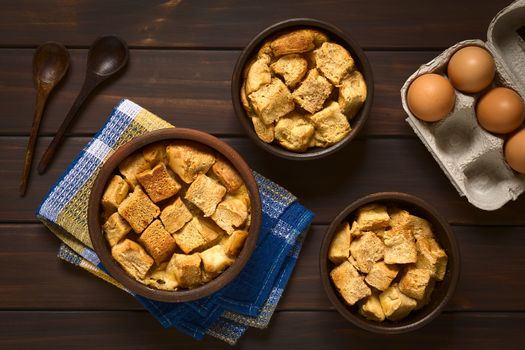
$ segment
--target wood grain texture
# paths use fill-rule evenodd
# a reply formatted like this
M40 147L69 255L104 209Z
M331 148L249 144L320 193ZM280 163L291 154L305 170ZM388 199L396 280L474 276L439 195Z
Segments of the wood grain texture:
M356 328L343 319L337 312L278 312L267 330L250 329L245 337L241 339L236 348L253 350L264 349L346 349L350 347L360 349L405 349L409 348L436 349L522 349L522 342L519 335L525 325L525 313L447 313L440 316L431 324L415 332L392 336L373 334ZM208 336L200 343L172 329L162 329L150 315L143 312L0 312L0 347L7 349L63 349L67 348L82 349L210 349L232 349L232 347Z
M240 51L139 50L131 50L129 66L123 75L98 91L83 107L69 134L84 135L94 133L99 129L116 103L122 98L128 98L180 127L192 127L218 135L243 135L243 131L234 113L231 101L230 88L231 75ZM405 121L406 115L401 107L399 89L406 79L422 64L437 56L438 52L391 52L369 51L368 55L374 72L375 86L375 98L371 114L362 133L366 135L385 135L414 136L413 132ZM1 87L0 102L7 117L0 119L0 133L6 135L29 135L35 92L30 71L33 49L0 49L0 75ZM72 60L71 69L64 81L49 101L41 127L41 135L53 135L65 117L81 87L84 76L87 50L70 50Z
M225 1L210 0L195 2L186 0L146 1L135 0L103 1L62 1L52 7L46 2L23 0L3 1L0 16L1 30L0 45L5 46L27 45L34 46L51 38L67 45L87 46L99 35L111 33L121 36L132 46L145 47L172 47L239 48L245 46L253 36L271 24L291 17L312 17L330 22L351 34L364 47L398 48L411 47L426 48L447 47L458 41L477 38L484 39L489 22L499 10L509 4L511 0L483 1L474 0L454 1L412 0L392 1L388 0L364 1L288 1L270 0L259 2L249 0Z

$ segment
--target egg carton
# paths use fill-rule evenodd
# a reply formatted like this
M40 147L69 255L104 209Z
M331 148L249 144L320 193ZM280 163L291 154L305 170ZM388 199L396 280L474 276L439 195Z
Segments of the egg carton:
M401 89L402 105L408 115L407 121L441 167L461 196L466 196L470 203L483 210L496 210L511 200L515 200L525 189L525 176L514 171L508 166L504 158L503 149L505 137L492 134L479 126L475 112L476 101L487 89L477 94L465 94L455 89L456 102L453 110L441 121L433 123L421 121L412 114L407 104L407 90L411 83L419 76L426 73L435 73L445 76L448 61L455 52L463 47L475 45L486 49L493 55L496 67L496 76L491 87L502 86L512 88L525 100L525 40L518 33L525 31L525 0L517 0L497 14L490 24L486 42L479 40L469 40L463 41L447 49L434 59L420 67L415 73L410 76Z

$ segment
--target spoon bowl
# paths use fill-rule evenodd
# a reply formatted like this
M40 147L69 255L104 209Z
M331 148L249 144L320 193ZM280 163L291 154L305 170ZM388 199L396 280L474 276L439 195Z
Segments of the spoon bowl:
M69 67L70 57L66 48L61 44L54 42L48 42L38 47L35 53L33 63L33 76L36 87L41 83L49 84L54 86L63 78Z
M88 56L87 69L95 74L102 76L108 76L113 74L120 70L126 63L129 55L127 46L125 42L116 36L104 36L97 39L93 44L89 52Z

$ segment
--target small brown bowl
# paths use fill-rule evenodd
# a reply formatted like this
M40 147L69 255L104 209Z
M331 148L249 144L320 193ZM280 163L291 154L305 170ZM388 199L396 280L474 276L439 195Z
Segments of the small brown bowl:
M442 310L454 294L460 273L460 252L453 231L447 222L431 205L416 197L408 194L395 192L382 192L368 195L352 203L336 216L330 225L326 233L321 246L319 259L322 284L329 299L338 312L349 321L361 328L372 332L386 334L394 334L407 332L415 330L431 322ZM340 223L346 220L352 220L357 209L369 203L379 203L389 206L396 206L431 222L436 239L448 256L447 270L443 281L437 282L429 303L418 310L413 311L405 319L395 322L386 320L382 322L369 321L358 313L356 306L348 306L339 294L331 280L329 274L334 265L328 258L328 252L330 244Z
M129 290L139 295L155 300L167 302L182 302L196 300L212 294L226 285L236 277L248 261L255 247L261 222L261 205L258 188L254 177L249 167L238 153L228 145L222 141L209 134L195 130L179 128L168 128L150 132L133 139L116 150L105 162L94 182L89 201L88 214L88 225L90 237L95 251L104 267L110 274L114 278ZM103 234L101 227L100 214L101 210L100 206L101 198L108 181L119 165L127 156L149 144L168 140L186 140L200 143L214 150L231 162L243 180L248 190L251 202L251 211L252 219L248 237L242 250L233 264L215 279L199 287L193 289L177 291L165 291L152 288L137 281L128 275L112 257L110 247Z
M304 160L317 159L332 154L347 145L359 132L363 127L372 107L374 88L372 69L365 54L356 41L347 34L331 24L319 20L304 18L297 18L283 21L275 24L267 28L254 37L242 52L235 66L232 77L231 88L232 101L235 112L247 134L259 147L277 156L293 160ZM258 51L260 47L266 40L280 32L284 32L303 28L317 29L326 33L331 40L341 45L349 51L353 58L358 69L362 74L367 85L367 98L360 110L351 120L352 129L347 136L332 146L325 148L315 147L301 153L290 151L275 143L268 144L259 139L255 131L252 123L243 107L240 97L240 93L243 82L243 71L246 64Z

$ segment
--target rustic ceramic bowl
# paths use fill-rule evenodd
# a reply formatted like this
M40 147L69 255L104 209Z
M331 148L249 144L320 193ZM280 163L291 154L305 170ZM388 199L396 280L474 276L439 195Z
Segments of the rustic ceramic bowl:
M104 164L94 182L89 202L88 217L89 234L94 248L104 267L112 276L125 287L135 293L145 297L160 301L171 302L181 302L199 299L209 295L220 289L234 279L243 268L254 250L258 235L261 222L261 204L257 185L251 170L238 153L227 144L211 135L196 130L177 128L169 128L150 132L133 139L116 150ZM248 237L242 250L232 266L231 266L216 278L208 283L194 289L177 291L165 291L152 288L137 281L128 275L112 257L110 247L103 234L100 217L101 209L101 199L107 183L116 170L121 161L131 154L149 144L168 140L187 140L202 144L216 151L231 162L242 178L249 192L251 203L251 211L252 219Z
M372 70L367 58L358 44L347 34L331 24L318 20L303 18L284 20L271 26L256 35L242 52L235 66L232 77L231 91L233 106L236 114L249 137L261 148L275 155L292 160L305 160L321 158L340 150L354 138L363 127L371 109L374 92L374 86ZM352 129L350 133L336 144L326 148L310 148L306 151L301 153L289 151L275 142L269 144L260 140L255 131L251 121L243 107L240 97L240 93L243 81L243 74L244 68L251 58L256 55L261 45L268 39L277 34L301 28L310 28L319 30L324 32L329 36L331 41L338 43L347 49L354 59L357 69L362 73L367 85L367 99L358 113L350 122Z
M326 293L331 302L340 314L355 325L372 332L387 334L403 333L415 330L427 324L437 316L449 301L454 293L460 275L460 252L453 231L445 219L430 205L424 201L409 194L393 192L384 192L369 195L355 201L338 214L329 227L322 242L319 259L321 279ZM328 259L328 253L329 247L339 225L345 220L353 221L357 209L369 203L379 203L389 206L396 206L429 221L432 225L433 231L436 239L448 256L447 270L444 280L436 283L435 288L432 294L430 303L418 310L412 311L405 319L395 322L386 320L382 322L370 321L359 314L356 305L348 306L339 294L330 278L329 273L335 265Z

